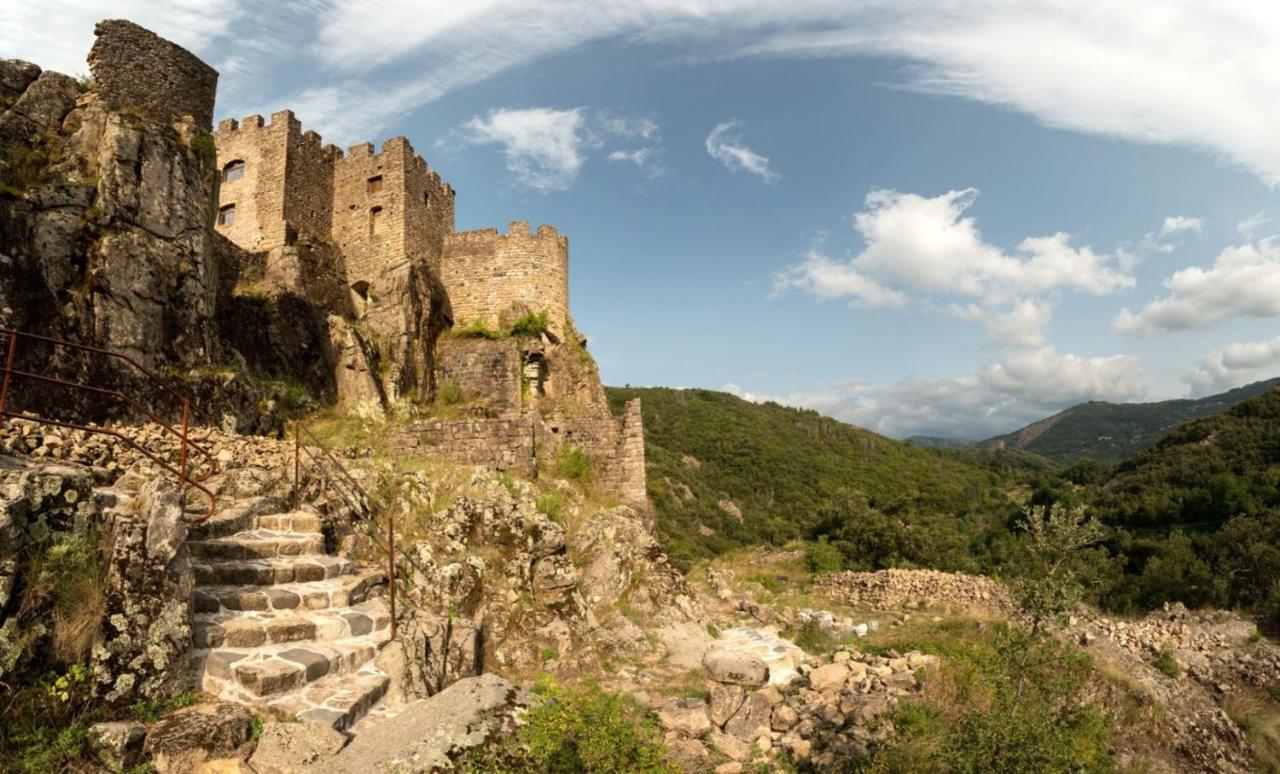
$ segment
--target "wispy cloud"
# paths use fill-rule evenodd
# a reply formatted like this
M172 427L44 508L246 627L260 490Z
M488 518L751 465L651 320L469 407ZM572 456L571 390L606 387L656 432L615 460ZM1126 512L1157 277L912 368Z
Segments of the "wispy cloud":
M866 209L854 215L855 227L866 243L862 251L847 260L833 259L814 248L802 261L776 274L774 293L796 288L822 299L845 299L860 307L903 307L913 300L963 319L984 322L994 339L1009 345L1037 345L1043 342L1042 330L1049 318L1047 295L1064 289L1101 296L1134 286L1134 279L1119 268L1117 256L1096 253L1089 246L1073 247L1066 233L1024 238L1012 253L984 241L974 218L965 214L979 194L971 187L930 197L879 188L866 195Z
M492 110L485 118L475 117L463 126L463 140L474 145L495 144L503 146L507 167L526 185L542 192L565 190L571 186L584 162L583 145L587 140L584 134L584 111L580 108L560 110L540 107L534 108Z
M742 123L734 120L719 124L710 132L705 141L706 150L710 155L732 171L744 171L758 176L768 183L776 182L781 176L771 168L769 159L755 152L745 144L739 132Z
M1162 238L1183 232L1192 232L1201 233L1203 229L1203 222L1201 218L1182 216L1169 216L1164 219L1159 235Z

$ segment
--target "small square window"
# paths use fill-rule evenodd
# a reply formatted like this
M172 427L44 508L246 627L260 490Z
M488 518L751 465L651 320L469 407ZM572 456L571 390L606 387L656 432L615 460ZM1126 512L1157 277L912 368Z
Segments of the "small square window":
M217 221L219 225L230 225L235 222L236 208L235 204L230 204L220 208L218 214Z
M368 184L367 189L368 193L372 194L381 192L383 189L383 177L379 175L368 179Z

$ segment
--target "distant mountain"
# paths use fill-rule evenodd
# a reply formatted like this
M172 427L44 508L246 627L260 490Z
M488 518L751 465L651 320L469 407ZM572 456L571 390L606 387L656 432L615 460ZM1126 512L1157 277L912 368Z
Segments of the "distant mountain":
M926 448L949 449L962 449L974 447L978 442L972 440L932 436L914 435L905 439L905 443Z
M1133 525L1176 524L1199 529L1212 528L1233 516L1254 515L1280 505L1280 389L1268 389L1218 413L1181 425L1120 466L1102 489L1100 503L1114 522Z
M995 449L1010 448L1032 452L1061 463L1069 463L1086 457L1111 464L1127 459L1154 443L1180 424L1218 413L1245 400L1266 392L1280 384L1280 377L1252 384L1223 393L1194 400L1187 399L1145 403L1129 403L1091 402L1078 405L1016 431L981 442L982 447Z
M660 388L606 388L610 403L616 412L627 399L642 398L649 492L656 508L659 535L670 557L681 566L738 546L782 542L805 535L817 510L842 491L860 491L871 507L887 513L932 515L950 520L977 511L1007 506L1001 460L1031 455L989 452L977 453L919 448L818 414L773 403L753 403L722 392Z

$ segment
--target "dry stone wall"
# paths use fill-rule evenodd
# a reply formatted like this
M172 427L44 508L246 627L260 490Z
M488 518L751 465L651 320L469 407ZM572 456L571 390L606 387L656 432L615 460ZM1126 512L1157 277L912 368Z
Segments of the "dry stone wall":
M516 342L510 339L492 341L484 339L451 336L441 341L437 349L438 386L448 392L461 393L450 397L467 401L471 410L487 415L508 415L521 409L521 354Z

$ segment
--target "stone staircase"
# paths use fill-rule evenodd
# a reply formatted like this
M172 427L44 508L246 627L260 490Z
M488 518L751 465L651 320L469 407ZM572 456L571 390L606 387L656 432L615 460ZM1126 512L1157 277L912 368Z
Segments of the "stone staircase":
M382 645L390 639L390 616L384 599L376 593L386 581L383 573L325 553L320 517L312 510L285 511L274 497L253 497L223 507L209 521L193 525L187 538L195 581L194 664L202 691L216 697L296 716L299 720L323 723L343 731L350 728L385 695L390 678L373 664Z

